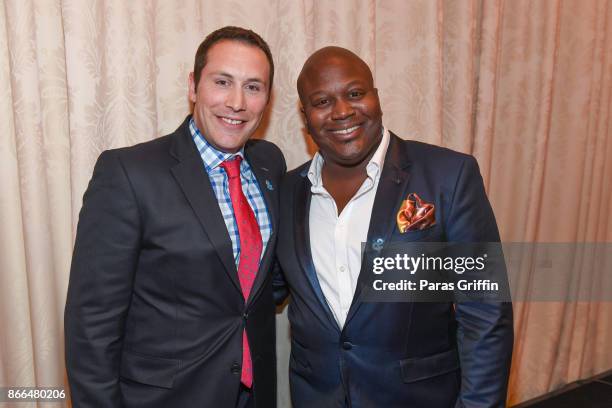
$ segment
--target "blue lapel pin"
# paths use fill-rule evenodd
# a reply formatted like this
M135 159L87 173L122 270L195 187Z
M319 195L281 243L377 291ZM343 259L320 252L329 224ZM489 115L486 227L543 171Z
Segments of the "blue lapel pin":
M274 188L270 180L267 180L265 181L267 189L271 191L275 190L274 189Z
M373 250L378 252L382 250L384 245L384 240L381 238L377 238L372 244L372 248Z

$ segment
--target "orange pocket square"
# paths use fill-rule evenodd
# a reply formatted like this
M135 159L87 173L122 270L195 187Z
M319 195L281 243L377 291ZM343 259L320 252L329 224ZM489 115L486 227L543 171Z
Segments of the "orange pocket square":
M410 193L405 201L403 201L396 218L397 220L397 225L400 233L404 233L407 231L421 230L431 226L435 225L435 208L433 204L425 202L415 193Z

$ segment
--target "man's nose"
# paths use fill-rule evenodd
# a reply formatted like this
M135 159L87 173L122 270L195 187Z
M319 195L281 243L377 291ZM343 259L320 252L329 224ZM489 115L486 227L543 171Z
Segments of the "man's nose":
M230 108L236 112L245 110L245 96L242 87L233 87L227 96L226 102L226 106Z
M333 106L332 113L332 120L342 120L352 116L355 112L352 105L348 102L340 98L336 100Z

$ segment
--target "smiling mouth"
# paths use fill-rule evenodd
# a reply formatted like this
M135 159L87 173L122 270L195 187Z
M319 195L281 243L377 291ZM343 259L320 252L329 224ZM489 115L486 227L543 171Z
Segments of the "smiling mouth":
M219 117L222 121L228 124L233 125L239 125L246 122L247 121L242 120L229 118L225 117Z
M342 135L347 135L353 132L358 129L361 125L357 125L348 128L333 130L331 130L331 133Z

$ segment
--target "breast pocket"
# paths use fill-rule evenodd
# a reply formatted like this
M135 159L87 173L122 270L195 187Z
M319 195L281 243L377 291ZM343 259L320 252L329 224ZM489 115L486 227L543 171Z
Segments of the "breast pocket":
M415 230L407 231L401 234L396 228L391 238L392 242L444 242L444 236L442 228L439 224L436 224L420 230Z

